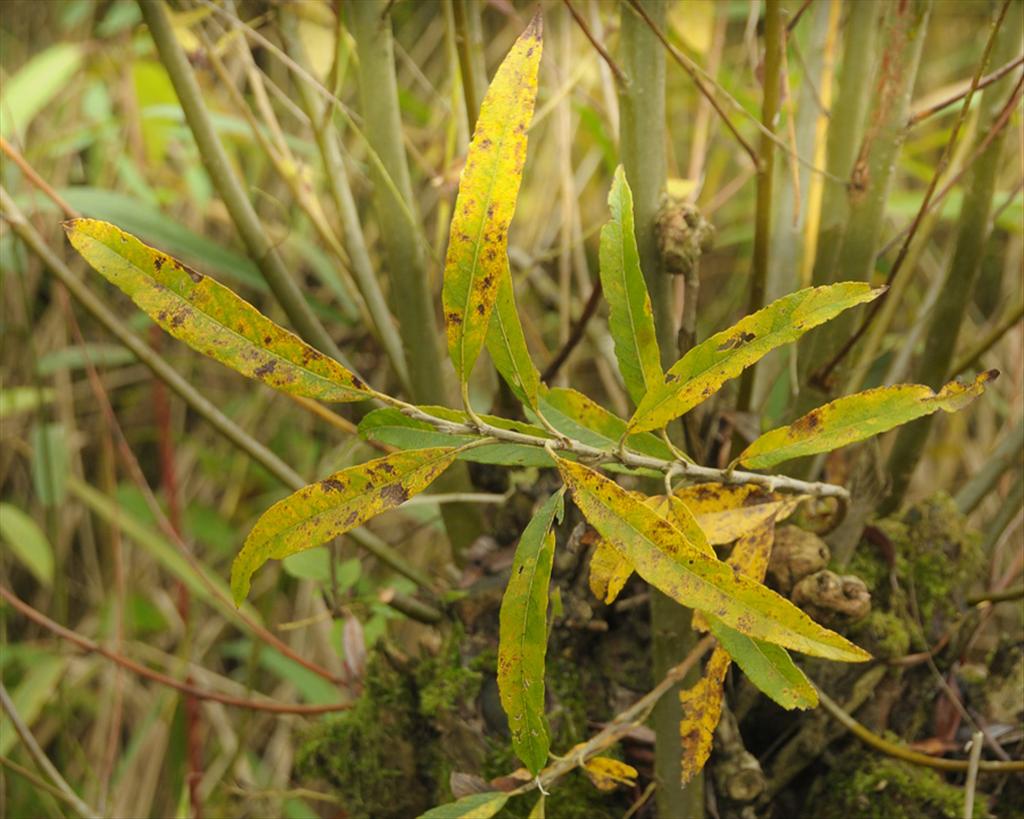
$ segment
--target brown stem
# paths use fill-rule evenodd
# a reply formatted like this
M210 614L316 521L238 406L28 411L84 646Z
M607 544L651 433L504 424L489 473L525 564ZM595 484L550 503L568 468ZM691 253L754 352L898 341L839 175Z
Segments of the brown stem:
M605 48L602 43L595 38L588 25L572 4L571 0L563 0L564 4L581 30L593 47L604 61L608 65L620 86L627 82L625 75Z
M103 646L80 634L57 623L22 600L4 586L0 586L0 597L26 617L61 638L89 653L95 653L140 676L174 689L199 700L208 700L230 706L273 713L313 715L346 710L352 706L348 703L338 703L326 705L307 705L267 702L236 697L207 690L190 683L183 683L172 677L146 667Z
M549 364L541 376L542 381L551 382L570 355L583 338L588 323L596 311L601 299L603 291L601 280L597 279L580 315L571 328L568 338Z

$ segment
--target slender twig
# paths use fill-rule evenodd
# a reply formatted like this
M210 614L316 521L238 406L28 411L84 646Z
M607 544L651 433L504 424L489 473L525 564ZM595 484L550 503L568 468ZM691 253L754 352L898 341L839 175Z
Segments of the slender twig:
M970 743L970 748L967 774L964 792L964 819L973 819L975 795L982 747L983 733L977 730L972 736Z
M969 770L970 765L969 761L939 758L920 753L880 737L857 721L823 691L816 686L821 704L827 713L857 737L885 755L918 765L944 771L965 772ZM1024 772L1024 760L998 761L983 760L979 762L978 769L985 772Z
M907 122L908 129L913 127L925 119L954 104L975 90L983 89L997 81L1024 63L1024 54L983 77L979 80L976 86L970 85L966 88L936 103L914 112Z
M74 806L74 802L63 791L49 783L32 771L22 766L5 756L0 756L0 765L8 769L17 775L22 777L32 784L36 788L47 793L57 799Z
M79 815L88 819L93 819L99 815L77 795L46 755L21 717L5 686L0 681L0 704L26 749L38 766L64 795L65 799Z
M670 55L684 70L691 78L700 93L705 97L731 133L749 157L754 167L759 168L758 154L750 143L741 135L720 104L713 93L703 82L698 67L677 49L672 44L642 6L635 0L628 0L630 8L638 14L661 42Z
M668 671L660 683L605 725L603 729L589 740L574 749L572 753L562 758L557 758L554 764L542 770L534 780L511 792L517 794L526 793L539 787L547 788L567 774L618 741L638 724L642 722L665 693L681 682L715 642L712 637L704 637L687 655L684 660Z
M589 321L596 312L601 300L603 289L600 279L597 279L580 315L572 327L567 339L548 365L541 377L542 381L550 383L555 377L572 352L584 337Z
M1024 598L1024 585L1020 585L1001 591L987 591L976 595L968 596L967 601L968 605L976 606L983 604L992 604L996 603L1016 600Z
M5 587L0 585L0 597L26 617L61 638L75 645L87 653L95 653L140 676L200 700L207 700L238 708L282 714L314 715L345 710L351 707L351 703L339 703L324 705L313 705L291 704L241 698L207 690L151 669L101 645L86 637L55 622L22 600Z
M618 463L628 467L654 470L660 473L672 473L693 482L719 482L727 484L754 484L767 487L771 490L782 490L821 497L849 498L849 492L843 487L831 484L801 481L784 475L767 475L739 470L726 470L706 467L680 460L667 460L641 454L625 448L612 447L603 449L567 437L547 438L497 427L481 419L468 423L455 422L433 416L422 409L393 397L377 393L377 398L401 410L408 417L428 423L442 433L459 436L488 436L502 441L541 448L549 447L574 454L582 460L598 463Z
M787 35L794 30L802 17L814 0L805 0L786 25L786 31Z
M627 83L627 79L620 68L600 41L595 38L588 25L572 4L571 0L563 0L564 4L579 27L593 47L608 66L620 86Z
M78 215L76 211L29 165L20 152L15 149L5 138L0 137L0 150L16 164L29 181L55 203L66 216L70 218Z
M981 338L956 361L951 371L951 375L956 375L967 369L982 356L1004 336L1006 332L1019 322L1024 315L1024 300L1008 311L1006 315L1001 319Z

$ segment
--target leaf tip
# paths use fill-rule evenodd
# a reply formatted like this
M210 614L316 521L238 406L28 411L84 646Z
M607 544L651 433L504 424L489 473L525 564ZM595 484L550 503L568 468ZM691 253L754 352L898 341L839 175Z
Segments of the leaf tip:
M543 38L543 20L542 11L539 6L523 34L527 36L530 36L539 41Z

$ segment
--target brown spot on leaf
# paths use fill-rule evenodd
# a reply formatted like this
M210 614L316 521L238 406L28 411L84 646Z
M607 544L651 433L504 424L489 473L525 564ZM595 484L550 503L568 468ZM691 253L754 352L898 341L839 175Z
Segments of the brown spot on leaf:
M277 363L276 359L271 359L259 367L254 371L254 375L259 378L262 378L271 374L276 369Z
M326 492L342 492L345 488L345 484L340 480L333 478L328 478L321 481L320 484L321 488Z
M410 498L408 492L404 487L399 484L389 484L380 489L380 496L383 501L390 506L398 506Z
M164 261L163 257L157 255L154 260L154 267L156 271L160 271L163 265Z

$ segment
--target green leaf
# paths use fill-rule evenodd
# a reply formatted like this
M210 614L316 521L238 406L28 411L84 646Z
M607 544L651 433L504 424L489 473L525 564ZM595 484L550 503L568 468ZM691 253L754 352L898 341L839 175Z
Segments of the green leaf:
M538 511L524 530L517 547L510 578L501 603L497 676L500 699L508 719L514 751L533 774L537 774L547 761L550 742L544 711L545 671L545 656L547 645L547 622L548 590L556 541L550 526L556 514L561 512L564 488L551 496Z
M12 76L8 77L3 84L3 92L0 96L0 136L9 137L16 132L22 142L27 128L34 117L51 103L58 94L67 89L69 82L79 69L84 53L81 44L58 43L36 54Z
M736 461L752 468L764 468L795 458L829 451L863 440L937 411L955 412L963 408L984 392L985 384L998 377L998 370L989 370L978 375L973 383L967 385L954 381L949 383L937 394L927 386L908 384L873 389L839 399L816 409L791 424L765 433L742 452Z
M231 290L108 223L87 219L76 219L65 223L70 241L91 266L128 295L146 313L163 328L198 351L244 374L281 391L325 401L354 401L364 399L370 392L351 372L266 317Z
M536 410L538 405L538 396L541 384L540 376L529 354L516 305L512 280L506 259L504 274L499 279L495 305L487 332L486 343L494 365L519 400L525 405Z
M833 318L845 310L878 297L885 288L873 289L866 283L849 282L801 290L784 297L742 319L732 327L714 335L693 348L670 368L662 385L647 392L628 424L631 432L657 429L688 411L712 395L728 380L735 377L773 349L796 340L807 331Z
M518 39L497 71L484 98L461 177L451 225L442 292L449 350L459 380L466 381L484 343L501 278L508 275L507 247L509 226L515 209L526 154L527 132L533 113L537 87L537 75L542 49L542 22L539 12Z
M592 446L610 449L616 448L626 430L626 422L585 395L571 388L552 388L543 390L539 409L553 427L569 437ZM642 454L673 461L675 456L663 441L654 434L644 432L629 435L626 442L628 447Z
M280 559L317 546L360 525L373 517L398 506L427 487L455 460L458 451L449 447L398 452L342 470L322 480L304 487L275 504L258 519L233 563L231 573L231 590L237 606L248 594L252 574L269 559Z
M70 459L65 425L58 424L37 424L33 426L30 435L32 450L32 459L31 466L33 485L37 496L44 506L51 507L56 506L63 502L66 495L66 478L70 470Z
M0 503L0 539L6 543L10 551L41 584L49 588L52 584L54 573L54 560L52 547L42 530L32 518L16 506L8 503Z
M612 219L601 229L599 254L601 287L610 309L609 326L620 371L631 398L637 405L648 391L661 385L664 381L650 298L640 266L639 253L635 236L632 194L621 165L616 169L608 200Z
M440 431L427 422L408 417L396 408L381 408L368 413L360 422L358 429L363 438L388 444L401 449L412 449L442 446L463 446L474 441L480 440L480 436L451 434ZM504 442L475 447L461 452L458 459L468 461L509 466L527 466L550 467L554 465L543 448ZM538 428L488 416L481 416L485 421L543 437L549 437L546 432ZM426 411L461 422L463 414L450 410L444 410L442 415L436 407L423 407Z
M556 463L578 506L592 526L632 564L635 570L650 584L683 605L712 613L742 633L813 655L841 661L863 661L871 656L841 636L819 625L789 601L755 581L735 574L729 565L700 553L673 524L615 483L592 469L555 456Z
M818 697L815 689L784 648L767 642L749 637L731 628L712 615L705 615L713 635L750 680L757 688L782 707L791 710L795 708L806 709L815 707L818 703Z
M498 813L508 800L510 794L499 792L488 792L468 795L452 803L448 803L434 808L421 815L418 819L489 819Z

